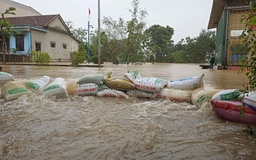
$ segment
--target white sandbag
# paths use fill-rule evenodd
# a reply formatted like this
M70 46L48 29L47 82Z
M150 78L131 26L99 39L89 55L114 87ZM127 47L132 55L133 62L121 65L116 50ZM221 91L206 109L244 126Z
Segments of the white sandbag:
M192 104L197 105L195 106L201 107L201 105L205 102L210 103L211 99L215 93L216 94L218 91L219 93L219 90L213 89L209 90L208 88L208 90L203 88L202 86L201 88L200 88L193 90L191 97Z
M74 95L79 96L88 96L97 95L97 94L99 87L99 86L93 83L85 83L87 84L82 84L77 86L75 89Z
M49 84L51 78L48 76L42 76L42 77L36 80L29 82L26 83L27 88L31 90L33 92L38 94L42 92L45 87Z
M167 85L168 81L160 78L152 77L142 77L138 71L134 71L130 72L126 72L123 76L133 82L136 88L143 91L154 92L158 93L162 91L163 88Z
M126 91L126 94L131 97L144 98L152 98L150 99L156 98L157 94L152 92L140 91L142 90L134 89L136 90L132 90Z
M46 87L43 91L44 96L47 97L55 96L57 98L63 98L67 97L67 92L66 88L65 79L59 77L57 78Z
M4 72L0 72L0 85L4 84L9 81L13 81L14 79L14 77L9 73Z
M25 83L27 82L16 82L10 81L6 83L2 86L2 95L5 100L8 101L16 99L24 95L30 95L33 93L30 90L25 87Z
M242 93L240 90L236 89L226 89L228 90L224 90L220 91L213 95L212 100L236 100Z
M165 99L169 99L176 102L182 102L191 103L191 95L193 91L191 90L185 90L169 88L165 88L161 91L162 92L157 94L157 98Z
M200 74L200 75L195 76L181 79L173 81L169 81L167 85L167 88L184 89L192 89L192 90L203 86L203 80L204 74Z
M100 74L94 74L96 75L90 74L86 75L85 75L80 78L77 82L77 84L81 85L79 84L93 83L99 85L103 84L104 79L104 75Z
M242 102L243 102L247 105L252 109L255 111L256 111L256 91L252 91L254 92L245 93L243 97Z
M125 98L129 98L129 96L122 91L117 90L113 89L104 89L100 91L97 93L97 96L104 97L110 97Z

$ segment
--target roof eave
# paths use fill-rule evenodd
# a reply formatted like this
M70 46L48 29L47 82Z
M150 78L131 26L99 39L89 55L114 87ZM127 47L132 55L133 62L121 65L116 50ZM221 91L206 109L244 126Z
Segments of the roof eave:
M43 28L32 26L28 26L16 25L18 26L13 26L14 29L19 30L32 30L30 29L39 31L44 32L50 32L48 30Z
M225 6L225 0L213 0L212 8L210 16L210 19L208 25L208 29L210 29L217 28L218 24L219 21L222 13Z

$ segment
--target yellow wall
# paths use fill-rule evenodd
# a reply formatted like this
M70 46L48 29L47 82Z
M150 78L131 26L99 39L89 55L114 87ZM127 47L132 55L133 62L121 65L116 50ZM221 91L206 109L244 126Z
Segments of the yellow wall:
M242 44L242 40L239 37L239 32L243 31L245 28L245 23L240 21L247 12L242 10L236 10L232 11L232 9L229 13L228 18L228 26L227 43L227 65L240 65L240 63L236 62L235 63L233 58L233 62L232 63L231 57L234 58L234 55L233 56L230 49L232 45L238 44ZM237 34L234 34L235 32ZM232 32L233 34L231 34ZM237 36L234 36L235 35Z

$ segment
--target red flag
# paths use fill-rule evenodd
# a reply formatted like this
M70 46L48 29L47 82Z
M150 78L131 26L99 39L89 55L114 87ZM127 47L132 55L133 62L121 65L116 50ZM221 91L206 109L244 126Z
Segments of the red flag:
M89 16L91 13L91 11L89 7Z

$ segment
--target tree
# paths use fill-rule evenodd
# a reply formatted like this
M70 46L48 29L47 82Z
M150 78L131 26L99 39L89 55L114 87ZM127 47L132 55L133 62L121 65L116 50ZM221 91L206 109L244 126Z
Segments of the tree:
M187 45L186 43L184 51L185 51L185 63L195 63L195 59L196 57L194 55L196 48L196 38L194 38L186 37L186 41Z
M69 21L66 21L66 23L72 35L78 40L79 44L79 49L77 50L82 51L86 51L88 46L87 45L87 30L81 27L77 29L75 27L74 29L73 22Z
M178 50L175 52L171 53L171 54L173 61L173 62L178 63L184 63L185 55L184 51L182 50Z
M164 27L159 25L154 25L146 29L145 16L146 18L147 12L139 8L140 0L133 0L132 3L133 8L129 10L131 14L131 20L126 22L121 18L116 21L109 17L104 17L102 22L103 22L105 28L103 37L105 38L100 41L106 45L102 45L103 54L106 61L124 61L128 62L145 61L168 62L191 63L198 63L205 62L214 51L215 47L215 32L206 30L202 30L199 36L195 38L186 37L186 38L181 40L176 46L173 43L172 37L174 33L174 29L169 26ZM95 41L91 42L97 44L98 43Z
M196 49L195 47L193 55L194 57L194 63L202 63L209 59L214 55L215 47L216 36L215 31L209 31L202 29L199 35L196 39Z
M66 23L69 29L72 34L79 42L79 44L82 44L87 42L87 30L81 27L76 29L75 27L74 29L73 22L69 21L66 21Z
M172 62L181 63L189 63L193 62L193 57L192 53L194 49L195 44L195 40L194 38L186 37L185 39L181 39L175 46L174 53L172 53L173 59L174 61ZM178 62L176 61L177 59L178 61Z
M186 38L179 41L175 46L175 51L182 51L178 53L184 54L178 59L184 63L203 63L208 59L209 59L212 54L214 54L215 46L215 42L216 38L215 33L214 31L209 31L202 29L199 36L195 38L186 37Z
M88 48L87 41L87 33L86 29L81 28L81 27L77 29L73 27L73 22L69 21L66 21L66 23L69 29L73 36L77 39L79 43L79 47L78 52L76 52L72 53L72 65L78 66L81 62L82 63L86 60L87 56L86 56Z
M85 53L87 52L83 51L77 51L79 52L74 52L73 56L72 63L73 66L77 66L81 63L83 63L86 59L87 58Z
M246 22L246 28L243 32L242 36L241 36L243 40L243 44L245 48L244 52L247 53L247 58L244 62L243 60L243 66L241 66L241 72L246 72L246 75L248 79L248 82L244 83L244 88L246 92L255 91L256 89L256 42L256 34L255 30L256 22L256 0L249 0L250 8L250 13L241 20Z
M3 62L6 63L5 52L6 54L7 47L6 42L12 35L13 32L14 34L14 30L12 28L12 24L9 23L8 19L5 18L5 15L12 14L14 15L15 13L13 12L17 9L13 7L11 7L8 9L3 13L1 13L0 28L0 39L1 37L0 41L2 42L2 47L1 49L3 53Z
M108 50L107 52L108 44L108 38L105 32L103 32L105 31L101 32L100 40L101 44L101 48L102 52L101 52L103 59L102 57L102 61L107 61L105 60L109 58L108 55ZM97 57L99 56L95 53L98 53L98 38L97 34L94 34L91 39L91 45L92 57Z
M132 3L133 9L131 9L129 10L132 15L132 19L131 20L127 22L127 32L128 36L126 40L127 51L125 59L125 61L130 62L143 61L143 55L142 46L142 42L143 42L145 37L144 37L143 33L145 29L146 25L146 24L144 21L145 17L147 14L148 13L144 10L141 10L139 7L140 0L133 0Z
M116 21L114 20L110 17L103 17L102 23L103 23L105 27L104 31L105 29L106 35L107 35L109 39L114 39L119 40L128 38L127 37L126 30L126 26L125 22L126 23L124 19L122 18L120 18Z
M243 44L240 47L245 50L243 52L248 55L247 56L246 60L242 60L242 65L240 68L240 72L245 72L246 75L248 79L248 82L243 83L244 88L244 92L246 93L254 91L255 93L256 89L256 40L256 31L255 33L256 27L256 0L249 0L247 1L250 6L250 8L249 13L242 18L241 21L245 21L245 28L240 38L243 40ZM248 134L253 135L256 133L250 125L247 125L247 127L245 130ZM240 114L244 114L245 107L244 105L240 112Z
M147 54L149 54L149 58L151 55L155 55L153 56L156 57L156 62L166 62L167 58L166 60L167 55L170 53L170 47L173 46L173 42L171 39L174 33L174 29L168 26L164 27L159 25L153 25L144 32L146 38L144 43L147 49Z
M104 17L102 23L104 24L105 28L105 34L107 38L107 44L109 44L105 46L105 51L106 51L104 56L109 55L108 59L112 59L114 61L122 61L131 62L140 61L144 61L144 56L142 44L144 37L143 33L145 29L146 24L144 21L145 17L148 13L144 10L139 9L139 0L133 0L132 3L133 9L129 10L132 15L132 19L131 20L126 22L121 18L120 18L116 21L109 17Z
M105 30L105 35L107 39L107 43L105 49L104 56L102 56L102 59L105 61L111 61L115 63L118 63L118 61L124 61L123 55L126 55L127 51L126 52L127 48L125 42L127 37L126 28L126 22L123 20L125 19L119 18L117 21L112 19L111 17L104 17L102 23L103 23L105 27L104 32Z
M39 51L32 51L31 56L32 54L32 61L33 61L39 64L49 64L51 59L51 58L48 53Z

